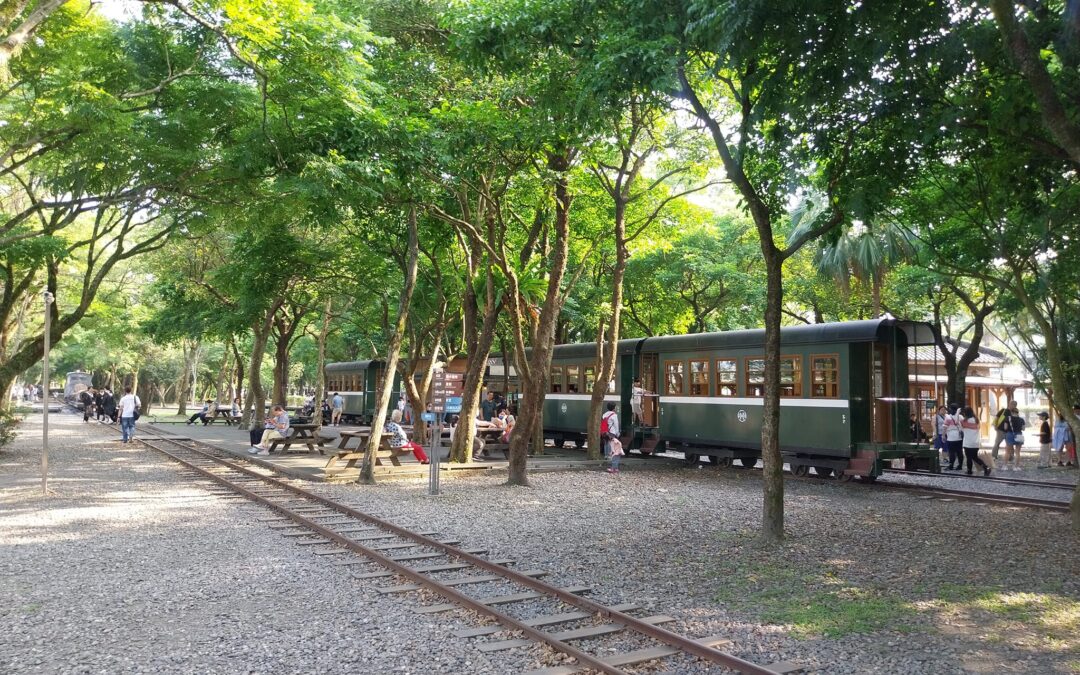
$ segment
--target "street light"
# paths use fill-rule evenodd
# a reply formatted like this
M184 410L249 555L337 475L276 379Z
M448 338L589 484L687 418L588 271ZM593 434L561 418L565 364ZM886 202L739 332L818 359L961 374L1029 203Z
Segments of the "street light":
M51 322L50 305L55 301L52 293L46 290L43 294L44 306L44 335L43 370L42 375L43 383L42 387L43 395L43 435L42 440L43 444L41 470L42 474L42 495L46 497L48 493L47 484L48 458L48 425L49 403L49 361Z

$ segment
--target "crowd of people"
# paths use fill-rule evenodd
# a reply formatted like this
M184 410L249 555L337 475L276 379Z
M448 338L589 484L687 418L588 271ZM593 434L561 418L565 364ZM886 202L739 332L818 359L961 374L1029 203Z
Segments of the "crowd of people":
M939 406L933 420L933 445L947 457L946 471L963 471L972 475L974 465L978 465L986 476L991 474L992 466L1002 460L998 468L1002 470L1021 471L1021 451L1026 441L1027 422L1016 401L1010 401L1008 406L998 411L993 420L995 438L990 453L991 463L980 457L981 438L977 415L970 406ZM1061 467L1078 467L1075 439L1067 422L1061 418L1051 427L1049 412L1042 411L1037 414L1040 451L1037 468L1048 468L1055 464ZM912 414L912 432L914 441L922 441L926 436ZM1073 414L1080 418L1080 404L1073 407ZM1002 444L1005 451L1001 454Z
M77 397L83 408L83 421L88 423L91 418L109 423L115 423L118 419L118 402L112 391L108 387L99 389L91 387L79 393Z
M20 384L16 384L12 387L11 394L11 399L15 401L19 401L27 403L36 403L40 401L42 390L39 385L33 383L29 383L24 385Z

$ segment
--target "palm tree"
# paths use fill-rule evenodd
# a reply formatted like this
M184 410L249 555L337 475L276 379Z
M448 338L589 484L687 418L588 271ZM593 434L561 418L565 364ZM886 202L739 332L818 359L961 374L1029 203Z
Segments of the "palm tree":
M851 277L871 285L873 318L878 318L882 315L881 302L881 291L884 277L888 270L914 255L914 245L904 229L892 224L857 223L833 240L823 242L815 254L814 263L818 273L837 282L845 294L850 293L850 281Z

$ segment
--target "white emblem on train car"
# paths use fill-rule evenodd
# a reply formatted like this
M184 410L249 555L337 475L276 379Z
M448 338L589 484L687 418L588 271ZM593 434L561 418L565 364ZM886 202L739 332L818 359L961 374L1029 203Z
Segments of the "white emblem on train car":
M740 409L737 413L737 418L739 422L744 423L747 421L748 417L747 411L744 409Z
M566 403L564 402L560 404L560 409L563 414L567 413L568 408Z

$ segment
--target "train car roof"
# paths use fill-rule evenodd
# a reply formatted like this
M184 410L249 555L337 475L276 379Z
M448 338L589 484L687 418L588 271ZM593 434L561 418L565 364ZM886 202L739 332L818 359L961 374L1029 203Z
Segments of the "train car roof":
M557 345L553 350L553 359L583 359L596 358L596 342L591 342L584 343ZM637 352L638 345L643 342L646 338L632 338L617 341L617 355L633 354Z
M930 327L927 323L890 319L869 320L826 323L785 327L781 329L781 345L793 345L823 343L892 341L893 329L898 329L906 335L908 345L933 344L933 335ZM749 347L764 346L765 329L743 330L647 338L641 351L688 351L706 349Z
M325 367L326 371L366 370L374 363L381 363L380 361L374 360L367 360L363 361L343 362L326 363Z

